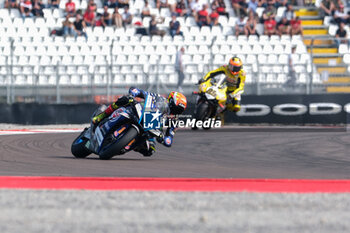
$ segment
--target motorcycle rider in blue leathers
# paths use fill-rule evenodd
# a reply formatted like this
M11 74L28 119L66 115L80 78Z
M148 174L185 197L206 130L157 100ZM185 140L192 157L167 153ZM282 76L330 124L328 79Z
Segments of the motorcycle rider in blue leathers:
M129 96L121 96L118 100L111 104L109 106L106 110L93 118L93 123L96 125L104 119L112 114L116 110L120 107L124 107L130 105L135 101L133 97L138 97L144 99L149 95L155 99L155 105L163 117L168 116L174 116L184 113L182 112L186 109L187 103L186 97L181 93L177 92L171 92L167 98L155 93L150 93L141 89L131 87L129 90ZM157 141L168 147L172 145L174 135L177 128L171 127L167 129L165 135L161 129L158 137L157 135ZM153 138L149 138L141 148L136 150L145 156L151 156L155 151L155 143Z

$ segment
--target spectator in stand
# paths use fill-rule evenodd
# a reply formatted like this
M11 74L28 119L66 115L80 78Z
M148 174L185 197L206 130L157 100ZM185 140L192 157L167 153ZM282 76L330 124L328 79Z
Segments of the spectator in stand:
M4 8L16 8L18 7L17 0L5 0L4 4Z
M177 16L182 16L186 15L186 17L188 12L187 11L186 5L184 1L185 0L178 0L175 7L175 11L177 14Z
M320 13L321 17L327 16L331 16L333 11L335 10L335 6L332 0L322 0L322 2L320 4Z
M89 0L88 4L87 9L93 12L95 12L97 10L97 6L94 2L94 0Z
M249 11L248 15L248 19L245 26L247 33L248 37L250 35L255 35L259 36L259 35L256 30L257 20L256 21L255 13L253 11Z
M49 7L52 8L59 8L60 2L60 0L50 0L49 3Z
M296 18L291 20L290 22L291 28L291 36L300 34L299 35L303 36L302 26L301 25L301 21L298 15Z
M146 0L145 3L144 7L142 9L141 16L142 20L144 17L151 17L151 15L148 1Z
M175 35L179 35L183 36L183 32L181 31L180 30L181 26L178 20L176 20L176 14L174 13L172 13L172 19L169 24L170 34L173 38Z
M291 49L291 54L288 55L288 74L289 78L284 85L284 87L294 87L296 84L296 73L294 68L293 55L294 55L296 50L296 46L294 44Z
M191 12L194 18L197 19L197 12L199 12L202 8L202 4L198 1L200 0L192 0L190 4L190 6Z
M273 5L268 5L266 9L263 11L262 18L262 23L263 23L270 18L270 16L273 18L275 18L277 12L276 8L273 7Z
M278 34L277 33L276 26L276 22L273 16L271 14L268 19L269 20L265 20L264 25L264 34L269 36L274 35Z
M289 23L293 18L295 18L296 17L293 9L293 6L289 4L286 5L287 9L283 12L283 16L282 17L286 18Z
M258 7L268 8L267 7L267 0L257 0L258 2Z
M123 20L122 16L119 12L119 8L117 7L115 7L114 10L112 17L112 24L116 26L118 28L124 27L123 26Z
M151 36L156 35L162 36L162 37L164 36L166 32L164 30L160 30L157 26L158 23L160 23L164 22L164 19L161 18L157 19L155 15L152 15L152 16L149 27L149 33Z
M33 17L32 10L32 4L30 0L21 0L20 6L19 11L20 9L20 13L23 19L27 17Z
M118 1L116 0L111 0L107 2L106 2L109 8L113 8L118 7Z
M129 8L128 7L124 7L124 11L122 15L123 25L125 28L127 25L131 25L132 19L133 19L133 15L129 12Z
M337 24L341 24L339 23L344 22L346 24L350 22L349 16L350 17L347 13L344 13L344 7L345 6L341 5L337 8L336 9L334 13L334 19Z
M69 16L67 15L65 19L62 23L63 27L63 35L64 37L71 36L76 36L75 27L74 29L74 24L69 20Z
M37 17L44 17L44 11L43 13L44 5L42 1L43 0L38 1L40 0L34 0L32 4L33 9L32 10L33 15Z
M235 12L235 15L239 17L241 15L245 16L247 15L247 11L248 5L245 0L232 0L232 4Z
M119 8L123 8L128 7L129 9L129 0L118 0L118 6Z
M84 14L83 18L86 25L87 26L95 26L96 19L95 14L95 12L91 10L92 9L88 7L85 13Z
M105 5L104 7L104 11L101 17L101 23L103 27L110 26L112 25L112 19L111 15L108 11L108 5Z
M341 43L345 43L349 45L350 45L350 41L348 40L347 39L347 33L344 27L345 25L344 21L339 23L339 28L337 29L335 37L335 41L337 45L338 48Z
M212 10L216 10L219 15L223 15L227 17L228 19L229 17L228 11L227 13L226 10L226 6L223 0L214 0L212 3L211 8Z
M210 20L210 26L221 26L219 22L219 15L216 9L214 9L209 16Z
M201 28L203 26L210 26L210 20L209 15L207 10L208 6L207 4L204 4L202 10L197 13L197 25Z
M237 19L235 27L235 35L237 36L242 35L246 35L247 37L248 33L248 32L245 26L246 26L246 23L244 15L241 14L239 18L240 19Z
M65 12L67 16L71 17L75 17L76 11L76 7L75 3L71 0L67 0L69 1L65 4Z
M218 0L219 6L217 9L217 13L218 11L219 15L223 15L227 17L228 18L229 18L229 14L226 10L226 6L224 0Z
M157 0L156 2L156 6L159 10L159 12L161 8L170 8L170 5L168 4L168 0Z
M267 0L267 4L270 5L274 6L273 7L277 9L278 8L282 6L285 6L287 4L287 0Z
M252 12L256 13L256 9L258 8L258 4L257 0L250 0L248 4L248 12L252 11Z
M80 36L84 36L87 41L87 35L85 31L86 26L85 22L82 18L80 14L76 14L76 18L74 23L72 24L74 24L74 28L76 33L75 37Z
M183 60L183 56L185 51L184 47L180 47L182 48L177 52L175 62L175 69L178 74L178 81L177 86L180 92L183 92L182 87L183 82L185 78L184 71Z
M277 25L277 28L279 36L281 36L283 34L290 35L290 23L287 19L286 17L283 17Z

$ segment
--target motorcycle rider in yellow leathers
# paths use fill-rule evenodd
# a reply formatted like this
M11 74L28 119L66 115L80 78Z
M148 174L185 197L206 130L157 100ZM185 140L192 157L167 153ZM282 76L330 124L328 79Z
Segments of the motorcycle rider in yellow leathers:
M240 58L236 57L232 57L229 61L229 65L224 65L206 74L206 76L198 82L199 84L218 75L223 74L227 77L225 80L227 84L227 95L229 100L226 103L226 109L234 112L238 112L241 107L240 105L241 95L244 91L244 89L246 74L242 68L243 64ZM225 110L225 109L218 109L218 114Z

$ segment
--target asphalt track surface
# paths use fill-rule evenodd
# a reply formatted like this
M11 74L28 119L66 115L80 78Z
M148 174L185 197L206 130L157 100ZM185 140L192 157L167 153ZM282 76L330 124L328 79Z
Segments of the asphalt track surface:
M259 178L288 179L350 179L350 133L341 128L277 128L236 127L232 128L203 131L179 130L176 135L174 145L170 148L158 145L156 154L151 157L144 157L134 151L107 161L99 160L96 155L92 155L85 159L75 159L70 152L70 145L78 133L54 133L0 136L0 176L66 176L89 177L181 177L204 178Z
M17 190L0 188L0 233L25 232L29 233L46 232L83 232L87 233L104 232L200 232L204 233L219 232L284 232L288 233L301 232L350 232L349 210L350 206L350 197L348 193L308 193L304 194L288 193L206 192L99 191L83 190ZM178 130L173 147L169 149L159 145L157 153L149 159L133 152L105 161L100 160L94 154L86 159L75 159L70 153L70 144L79 133L54 133L11 135L0 135L0 176L59 176L114 177L165 177L232 178L350 179L349 153L350 145L350 134L341 128L285 127L237 127L224 129L207 131Z

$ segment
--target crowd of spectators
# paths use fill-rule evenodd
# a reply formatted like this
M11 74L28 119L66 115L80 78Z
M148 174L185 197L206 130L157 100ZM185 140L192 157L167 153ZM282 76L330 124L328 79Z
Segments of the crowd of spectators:
M335 41L338 46L342 43L345 43L350 44L348 40L346 39L347 37L347 33L345 29L345 26L350 24L350 12L345 12L344 7L344 2L341 0L322 0L319 6L319 10L321 17L323 17L327 16L331 18L330 23L335 24L339 27L338 28L335 35Z
M274 35L299 35L303 35L302 27L300 18L295 15L292 5L288 4L286 0L251 0L247 3L244 1L236 0L232 0L232 4L234 8L236 13L239 17L236 22L235 29L235 33L237 36L242 34L247 36L252 35L259 35L256 29L257 24L259 23L263 24L263 29L264 34L269 36ZM281 18L277 23L276 19L277 11L278 7L286 7ZM264 9L260 18L259 19L258 15L256 11L258 7L263 7Z
M231 0L233 10L238 18L234 29L236 35L258 35L257 26L259 23L264 25L264 34L269 35L281 35L286 34L293 35L298 34L302 35L301 20L295 16L292 5L287 4L287 0ZM173 38L176 34L183 36L180 23L176 17L193 17L198 27L209 26L220 26L219 17L224 16L229 17L224 0L211 0L210 4L202 0L155 0L155 6L161 11L162 7L169 9L172 18L168 26L167 31L157 26L162 23L160 18L152 15L148 0L145 0L144 5L140 12L141 21L134 24L142 27L142 20L146 17L150 17L150 23L146 34L151 35L164 35L168 32ZM86 9L78 10L76 8L75 0L67 0L64 11L67 18L64 22L62 28L62 34L69 36L85 35L81 33L75 33L74 24L69 21L78 15L84 23L84 27L88 27L103 26L101 27L113 26L118 28L125 27L132 24L133 20L133 16L129 10L129 0L105 0L103 4L103 12L98 13L96 4L93 0L89 0ZM47 7L56 8L60 7L60 0L49 0L48 6L43 5L42 0L20 0L19 4L14 0L5 0L5 7L14 8L18 8L23 18L30 17L44 17L43 8ZM350 16L342 11L342 5L338 3L342 0L323 0L320 7L326 15L333 14L337 22L350 23ZM286 9L281 20L276 23L276 18L277 8L285 5ZM256 11L258 7L265 8L260 19ZM113 14L109 9L114 9Z

